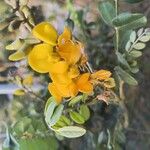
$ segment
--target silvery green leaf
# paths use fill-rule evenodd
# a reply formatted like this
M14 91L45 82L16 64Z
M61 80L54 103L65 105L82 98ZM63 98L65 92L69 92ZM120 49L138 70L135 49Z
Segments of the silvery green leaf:
M45 119L48 124L51 120L51 118L53 114L54 110L57 105L54 99L49 103L48 107L46 104L45 118Z
M123 56L121 53L117 52L116 53L117 57L119 62L123 65L129 69L130 69L130 67L127 61Z
M138 42L140 43L136 43L133 47L134 49L139 50L144 49L146 45L144 44L146 43Z
M132 67L138 66L137 65L137 61L136 60L132 60L134 61L130 64L131 66Z
M142 36L139 40L142 42L148 42L150 40L150 36L146 35L144 36Z
M50 102L52 102L56 105L55 101L53 97L50 97L47 101L45 105L45 108L44 113L45 115L48 107L49 107L50 103L53 104Z
M135 73L139 72L139 68L137 67L133 67L132 69L131 67L131 72L135 74Z
M62 136L69 138L75 138L83 136L86 132L87 131L83 128L75 126L65 126L67 127L59 128L57 131L57 133L61 135Z
M141 36L144 30L144 28L140 28L142 29L139 29L137 33L138 37Z
M145 30L146 34L150 34L150 28L146 28Z
M130 52L130 54L132 57L137 58L141 56L142 54L142 52L137 50L134 50Z
M133 44L136 39L136 32L134 31L133 30L130 36L130 40Z
M125 47L125 50L128 51L129 51L129 50L131 46L131 42L129 41L128 41Z
M57 106L53 113L51 118L50 119L48 123L49 126L52 126L56 124L60 118L62 114L64 107L64 106L65 105L61 104Z
M122 13L118 15L113 19L112 24L116 27L120 28L120 30L127 30L136 29L145 25L146 25L147 21L147 19L143 14L135 13L136 14L130 13Z
M103 1L99 3L99 8L100 14L102 17L102 18L106 24L110 25L111 27L112 25L112 21L114 17L115 19L116 14L114 5L108 1Z
M130 85L137 85L138 83L130 74L121 68L122 67L117 66L116 68L115 66L115 70L116 72L119 76L124 82L129 84Z

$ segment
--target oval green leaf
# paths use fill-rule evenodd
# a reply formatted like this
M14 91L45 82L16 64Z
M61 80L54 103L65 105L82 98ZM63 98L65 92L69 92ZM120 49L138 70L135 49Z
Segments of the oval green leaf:
M140 42L138 43L137 43L132 47L137 50L141 50L145 48L146 44L145 46L145 43Z
M114 17L115 19L116 14L115 9L113 4L107 1L108 2L103 2L105 1L99 3L99 8L100 14L102 18L106 24L112 26L112 21Z
M114 18L112 22L114 26L121 29L122 30L127 30L136 29L145 25L146 25L147 21L147 18L142 14L137 14L139 13L135 14L127 13L123 13Z
M71 112L69 113L71 118L74 122L75 122L79 124L84 124L85 120L84 119L79 113L75 112Z
M45 120L48 123L50 122L52 116L55 108L57 105L55 101L52 97L51 100L49 100L49 102L47 102L48 103L45 109L47 110L45 111ZM51 101L51 102L50 102Z
M130 56L131 56L135 58L139 58L138 57L142 56L142 53L143 52L134 50L130 52Z
M58 133L62 136L69 138L75 138L83 136L86 132L87 131L83 128L75 126L67 126L62 128L61 128L57 130L57 134Z
M71 99L69 103L69 106L73 106L77 103L82 100L83 95L78 95L80 96L77 96Z
M48 123L49 126L52 126L56 124L60 118L62 114L64 106L65 105L62 104L58 105L54 111L52 116Z
M87 105L81 105L80 108L79 112L83 117L85 120L86 122L90 117L90 111Z
M117 66L116 68L115 66L115 70L116 72L124 82L129 84L130 85L137 85L138 83L132 76L121 68L122 67Z

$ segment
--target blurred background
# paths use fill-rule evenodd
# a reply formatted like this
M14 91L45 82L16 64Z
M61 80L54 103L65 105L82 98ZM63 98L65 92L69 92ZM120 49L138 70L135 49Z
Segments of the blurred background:
M9 17L14 14L10 10L10 6L6 4L4 0L0 0L0 43L0 150L2 149L2 143L6 136L4 126L7 124L13 127L13 123L17 120L26 116L37 118L39 126L42 128L22 135L17 135L19 139L24 139L34 137L34 133L37 132L36 136L45 137L41 134L49 134L51 138L45 142L51 146L51 148L43 147L40 149L47 150L55 149L85 150L106 149L105 135L102 135L104 127L106 126L110 128L116 124L121 113L121 109L117 106L111 105L106 107L103 103L93 108L96 113L95 113L91 119L86 125L90 132L88 132L86 136L76 139L71 140L65 139L64 140L59 137L55 138L53 133L47 133L46 127L42 123L41 115L43 108L35 95L26 94L22 96L14 96L13 94L15 90L19 88L18 84L14 79L16 75L23 79L30 75L34 76L34 80L32 82L32 90L36 93L40 94L41 97L46 97L48 92L43 89L46 89L49 79L47 78L32 72L26 65L25 61L15 63L8 60L9 52L5 50L5 46L16 38L16 36L22 37L26 37L28 33L27 29L22 25L10 33L7 27L10 22ZM75 27L73 33L75 37L84 43L91 65L95 69L107 69L113 71L115 59L113 51L113 35L114 31L104 24L99 13L97 6L99 0L73 0L71 3L71 0L29 0L29 6L33 13L36 23L46 20L51 22L61 34L66 23L70 21L66 19L69 17L74 21ZM115 150L150 150L150 101L149 103L150 95L150 49L150 43L148 43L143 55L139 59L140 71L136 74L136 78L139 83L139 85L135 87L125 86L125 103L129 119L129 125L127 129L118 131L118 143ZM150 0L144 0L140 3L136 4L128 4L120 0L119 7L120 11L122 12L126 11L144 13L148 19L147 27L150 27ZM25 148L21 150L28 150L27 146L28 142L21 141ZM43 141L39 141L37 139L31 143L34 144L36 141L37 145L42 145ZM2 24L3 20L7 20L6 22ZM104 136L103 140L100 139Z

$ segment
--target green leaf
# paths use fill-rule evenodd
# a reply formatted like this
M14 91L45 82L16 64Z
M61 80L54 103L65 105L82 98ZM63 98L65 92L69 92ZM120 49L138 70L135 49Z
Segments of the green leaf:
M142 36L139 40L142 42L148 42L150 40L150 36L146 35L144 36Z
M133 67L137 66L137 61L135 60L133 60L131 64L130 63L131 67Z
M25 58L26 56L26 54L22 51L18 51L14 53L9 56L9 60L14 61L18 61Z
M56 124L60 118L62 114L64 107L64 106L65 105L61 104L59 105L58 105L54 111L52 116L48 123L49 126L52 126Z
M128 63L121 53L117 52L116 53L117 57L119 62L123 65L129 69L130 69L130 67Z
M135 58L137 58L143 55L142 54L142 53L143 52L134 50L132 51L128 54L131 54L129 55Z
M141 36L144 30L144 28L140 28L137 32L138 37Z
M62 115L60 119L62 121L67 125L70 125L71 123L70 119L63 115Z
M86 122L90 117L90 111L87 105L81 105L80 108L79 112L83 117L85 120Z
M46 150L58 150L58 146L59 146L57 141L54 137L50 136L52 137L40 138L26 139L22 139L19 141L20 149L18 150L43 150L41 149Z
M120 50L124 50L125 49L126 50L130 48L131 44L131 42L129 40L130 36L132 32L132 30L120 30L119 35L120 38L119 47ZM128 41L129 41L129 42L128 43Z
M53 97L50 97L47 101L45 105L44 114L46 114L47 109L51 102L54 101L55 101Z
M6 49L9 50L19 50L23 44L23 40L22 39L18 39L16 40L12 43L6 46Z
M69 103L69 106L73 106L77 103L82 100L83 95L78 95L80 96L77 96L71 99Z
M112 22L114 26L122 30L127 30L136 29L145 25L146 25L147 21L147 19L144 15L140 14L139 14L123 13L114 18Z
M146 44L145 46L145 43L140 42L138 43L137 43L132 47L137 50L141 50L145 48Z
M129 51L131 46L131 42L129 41L128 41L125 47L125 50L128 51Z
M80 127L74 126L68 126L61 128L56 131L62 136L69 138L75 138L83 136L86 132L86 130Z
M50 122L52 116L55 108L57 105L53 97L49 99L46 106L45 117L45 119L47 123Z
M58 122L53 126L54 130L55 128L58 129L61 127L62 127L66 126L65 122L64 122L60 120L56 121Z
M84 119L79 113L75 112L71 112L69 113L71 118L74 122L75 122L79 124L84 124L85 120Z
M132 67L131 70L131 72L135 74L135 73L139 72L139 68L137 67Z
M129 84L130 85L137 85L138 83L133 77L121 68L122 67L117 66L116 68L115 66L115 70L116 72L124 82Z
M134 31L133 30L130 36L130 40L133 44L135 42L136 38L136 32Z
M115 9L113 4L107 1L106 2L102 1L104 2L100 2L99 5L99 9L101 16L105 23L111 26L112 26L112 21L114 17L115 19L116 14Z
M131 4L141 2L145 0L125 0L126 2L131 3Z

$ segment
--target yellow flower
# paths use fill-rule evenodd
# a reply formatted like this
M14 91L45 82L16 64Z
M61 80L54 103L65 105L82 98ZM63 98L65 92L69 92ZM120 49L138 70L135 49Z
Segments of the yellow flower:
M58 53L53 52L53 47L51 45L47 44L39 44L35 46L34 47L30 52L28 55L28 62L32 69L40 73L45 73L49 72L56 73L63 73L68 69L68 65L65 61L61 61L58 55L56 54Z
M96 72L91 75L91 78L100 80L104 80L108 79L111 75L111 72L106 70L100 70Z
M69 29L67 28L65 28L63 33L59 36L58 41L58 48L57 46L58 50L57 51L58 53L61 57L62 58L70 64L76 64L79 60L81 56L81 45L79 43L75 42L74 43L71 39L71 33Z
M47 22L43 22L39 24L34 27L32 31L33 35L38 39L39 39L44 42L48 44L53 45L53 46L56 45L57 39L57 35L58 37L56 29L49 23Z
M60 103L63 99L63 97L67 98L76 96L78 92L78 90L76 84L73 82L72 82L68 84L62 84L50 83L48 87L49 90L53 97L56 99L57 103Z
M73 66L69 68L67 68L69 69L65 71L67 72L61 73L51 73L50 71L50 76L53 82L57 83L58 84L68 84L72 82L72 79L77 77L78 75L79 77L79 71L77 67L78 66Z
M92 93L93 89L93 86L90 81L90 73L85 73L81 75L77 81L77 84L76 82L79 91L85 93L89 93L87 94Z

